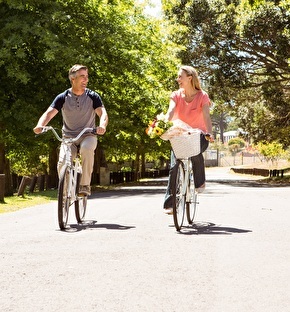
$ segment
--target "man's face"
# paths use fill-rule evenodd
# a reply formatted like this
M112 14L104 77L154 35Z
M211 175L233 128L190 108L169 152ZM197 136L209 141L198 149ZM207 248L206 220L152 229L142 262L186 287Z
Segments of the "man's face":
M80 89L85 89L87 86L89 80L88 77L88 71L84 69L80 69L80 70L76 72L76 76L73 78L72 79L72 84L73 88Z

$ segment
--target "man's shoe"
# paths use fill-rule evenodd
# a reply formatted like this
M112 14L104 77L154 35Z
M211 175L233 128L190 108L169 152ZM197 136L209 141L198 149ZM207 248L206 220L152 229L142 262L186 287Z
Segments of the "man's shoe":
M91 195L91 191L90 186L86 185L80 185L79 190L79 191L78 195L81 196L87 196Z
M164 213L168 215L172 215L173 213L173 208L164 208Z

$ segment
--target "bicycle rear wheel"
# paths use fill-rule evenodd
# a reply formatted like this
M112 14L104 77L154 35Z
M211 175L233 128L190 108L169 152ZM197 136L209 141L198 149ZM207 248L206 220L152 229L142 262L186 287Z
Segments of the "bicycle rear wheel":
M197 194L195 188L193 176L193 172L192 169L189 176L188 187L188 192L189 197L186 203L186 210L187 220L189 224L192 224L196 216L197 204L198 204L197 199Z
M66 228L68 217L70 202L68 191L71 169L67 166L62 168L64 169L61 172L59 181L58 192L58 221L60 229L63 230Z
M177 161L172 173L172 184L173 206L173 214L174 224L177 231L181 231L180 230L183 224L185 209L185 194L183 194L183 188L185 177L184 165L183 165L182 161L178 160Z

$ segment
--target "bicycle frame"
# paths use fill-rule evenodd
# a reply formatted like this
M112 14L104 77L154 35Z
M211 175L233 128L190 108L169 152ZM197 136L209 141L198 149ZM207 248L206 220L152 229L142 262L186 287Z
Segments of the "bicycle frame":
M73 143L69 141L67 143L65 139L61 141L64 143L65 153L65 167L69 167L72 172L70 176L68 187L68 196L70 204L70 205L77 200L76 190L77 184L77 180L78 174L82 174L82 169L79 157L78 158L78 154L73 161L72 156L71 147Z
M190 202L191 200L189 185L188 180L189 182L190 176L190 172L192 167L192 163L190 158L186 158L188 159L181 159L182 163L183 161L185 174L184 180L184 184L182 187L182 195L186 195L186 202Z
M58 216L59 226L61 230L64 230L67 224L69 207L75 202L75 209L77 221L81 223L85 215L87 196L78 196L77 192L78 184L78 177L82 172L82 167L78 153L74 159L72 159L72 145L80 139L83 134L87 132L95 134L96 130L93 128L86 128L81 131L77 137L73 138L60 137L53 127L49 126L47 127L43 127L42 133L47 132L49 129L53 132L57 140L61 142L64 149L64 161L61 167L61 171L59 173L60 181L59 181L58 204Z

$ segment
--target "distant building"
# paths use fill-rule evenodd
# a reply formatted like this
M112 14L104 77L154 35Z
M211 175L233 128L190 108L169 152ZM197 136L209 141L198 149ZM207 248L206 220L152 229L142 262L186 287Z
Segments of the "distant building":
M247 132L246 132L241 129L237 129L237 130L228 131L223 133L223 137L224 143L228 143L230 139L239 137L241 135L245 136L246 134L247 136Z
M228 143L230 139L235 138L239 136L240 132L239 130L231 130L233 131L228 131L223 133L223 139L224 143Z

